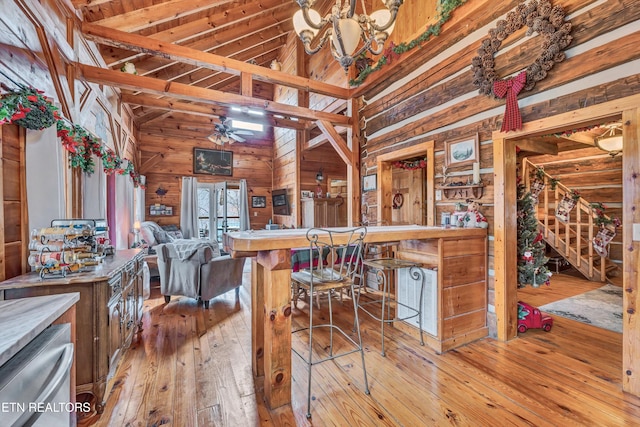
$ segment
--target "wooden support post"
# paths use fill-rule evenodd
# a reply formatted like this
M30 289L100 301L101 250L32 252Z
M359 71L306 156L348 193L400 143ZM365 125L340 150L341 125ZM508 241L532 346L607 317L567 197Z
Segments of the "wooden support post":
M516 253L517 241L516 206L517 202L516 189L516 158L515 143L509 143L503 138L494 138L493 142L494 158L494 250L495 259L501 261L495 263L495 279L494 283L495 297L495 311L497 319L497 335L499 340L505 341L517 337L517 313L513 309L517 304L517 257Z
M252 297L252 309L251 313L252 319L252 367L254 376L259 377L264 376L264 270L254 257L252 260L252 278L251 283L252 289L251 293Z
M262 266L263 280L263 291L253 295L257 299L263 294L263 302L257 301L257 308L259 312L261 305L264 319L262 325L264 335L263 339L264 357L264 392L267 405L272 409L287 404L291 402L291 292L290 288L291 274L291 257L290 250L274 250L258 252L257 262ZM259 333L260 326L256 318L252 323L256 326L254 333ZM260 315L252 314L252 318Z

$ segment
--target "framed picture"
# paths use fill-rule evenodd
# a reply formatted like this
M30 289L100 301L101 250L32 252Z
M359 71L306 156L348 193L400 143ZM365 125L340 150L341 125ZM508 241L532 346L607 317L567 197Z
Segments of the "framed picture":
M363 191L373 191L377 189L377 174L374 174L370 175L364 176L363 181Z
M479 161L479 142L478 135L477 133L466 138L453 141L445 141L445 166L452 167L462 166L472 164Z
M302 192L301 190L301 198L313 198L314 193L311 191L307 191L303 190Z
M266 206L266 196L252 196L252 208L265 208Z
M194 162L194 173L228 176L233 176L233 152L228 151L194 148L194 152L193 156Z

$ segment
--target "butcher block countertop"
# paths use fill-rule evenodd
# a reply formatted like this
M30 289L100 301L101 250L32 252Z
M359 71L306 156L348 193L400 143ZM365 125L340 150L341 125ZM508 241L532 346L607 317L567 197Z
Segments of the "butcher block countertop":
M0 301L0 367L77 302L79 301L79 292L61 294Z
M253 252L309 246L306 234L309 229L301 228L299 229L267 230L255 230L225 233L223 238L225 250L234 254L239 254L246 256ZM375 243L404 240L412 240L448 238L467 238L477 236L486 236L488 230L479 228L447 228L431 226L406 225L398 226L378 226L366 227L367 233L364 239L365 243ZM334 236L336 244L346 243L346 235L344 236ZM344 230L349 229L335 227L330 230Z

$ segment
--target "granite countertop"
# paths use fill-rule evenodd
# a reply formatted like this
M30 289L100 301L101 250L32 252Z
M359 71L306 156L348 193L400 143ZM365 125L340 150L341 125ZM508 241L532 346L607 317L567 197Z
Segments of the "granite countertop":
M79 300L80 294L76 292L61 294L0 301L0 367L5 363Z

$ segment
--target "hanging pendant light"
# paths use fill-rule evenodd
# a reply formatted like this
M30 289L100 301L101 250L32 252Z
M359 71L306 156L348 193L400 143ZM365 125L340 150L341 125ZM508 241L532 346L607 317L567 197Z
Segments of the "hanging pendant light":
M623 141L622 130L619 124L615 124L611 125L608 125L608 129L605 133L598 137L596 137L594 141L596 146L600 149L609 153L613 157L621 153L623 149Z
M329 39L331 50L334 57L347 72L349 67L354 63L356 57L367 51L375 55L382 53L384 47L384 43L393 30L399 7L403 4L403 0L381 0L386 9L375 10L371 15L367 15L364 9L360 15L355 14L356 0L337 0L330 13L323 18L318 12L311 8L317 0L296 0L301 9L294 14L293 19L294 28L304 45L307 54L316 54ZM324 30L319 40L316 38L321 31ZM312 49L311 44L316 44Z

